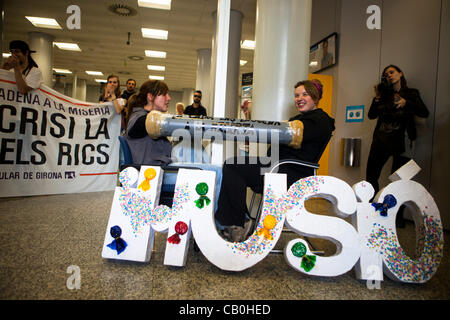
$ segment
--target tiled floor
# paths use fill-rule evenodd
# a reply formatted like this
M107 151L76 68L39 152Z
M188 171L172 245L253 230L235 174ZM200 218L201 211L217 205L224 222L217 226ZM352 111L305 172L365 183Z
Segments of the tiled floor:
M353 270L341 276L330 278L305 276L289 267L282 255L272 254L252 268L237 273L222 271L206 260L200 252L195 252L191 244L186 266L182 268L163 266L165 242L168 234L157 234L151 261L147 264L104 260L101 253L112 200L113 192L91 193L13 198L0 198L0 249L2 256L0 263L0 299L213 299L279 299L377 299L450 299L450 264L447 245L439 270L429 282L417 285L397 283L386 277L379 290L368 290L365 281L356 280ZM413 250L415 238L413 223L408 223L406 228L398 230L400 241L407 251ZM81 275L81 289L68 290L66 283L70 275L66 269L72 265L79 266ZM332 254L336 248L330 242L315 239L314 244L325 251L326 256ZM325 213L329 209L325 202L309 203L310 211ZM294 234L283 234L277 246L281 248Z

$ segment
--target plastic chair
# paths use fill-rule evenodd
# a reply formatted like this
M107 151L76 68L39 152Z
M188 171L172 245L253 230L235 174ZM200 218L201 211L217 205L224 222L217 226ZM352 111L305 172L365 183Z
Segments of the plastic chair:
M118 136L119 142L120 142L119 161L119 167L121 167L126 164L133 164L131 152L127 142L124 136Z

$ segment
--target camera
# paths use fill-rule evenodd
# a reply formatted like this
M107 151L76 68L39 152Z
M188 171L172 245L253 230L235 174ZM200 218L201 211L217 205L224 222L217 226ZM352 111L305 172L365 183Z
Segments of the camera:
M381 80L382 81L378 84L377 89L381 96L385 96L385 97L394 93L393 89L392 84L390 84L386 78L387 77L382 77Z

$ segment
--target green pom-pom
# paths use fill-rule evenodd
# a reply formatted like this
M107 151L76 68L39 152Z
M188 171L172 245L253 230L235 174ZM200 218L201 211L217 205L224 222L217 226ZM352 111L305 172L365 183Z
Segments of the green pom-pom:
M302 259L301 263L301 267L307 272L308 272L314 268L316 260L316 256L310 255L305 255Z
M202 183L197 184L196 188L196 192L200 195L206 195L208 191L208 185L206 183L202 182Z
M292 252L294 256L299 257L299 258L304 256L306 254L307 250L305 245L301 242L298 242L292 246L291 251Z

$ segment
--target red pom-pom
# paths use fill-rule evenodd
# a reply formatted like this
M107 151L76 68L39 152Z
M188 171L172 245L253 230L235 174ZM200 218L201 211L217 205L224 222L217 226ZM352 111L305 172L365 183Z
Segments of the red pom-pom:
M177 232L176 234L175 234L168 238L168 242L174 244L179 244L181 240Z
M176 232L181 235L183 235L187 232L188 228L188 225L184 222L180 221L176 223L175 228L175 232Z

